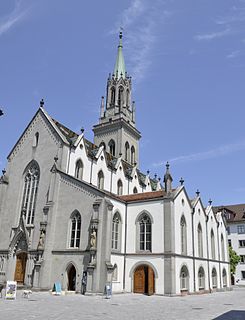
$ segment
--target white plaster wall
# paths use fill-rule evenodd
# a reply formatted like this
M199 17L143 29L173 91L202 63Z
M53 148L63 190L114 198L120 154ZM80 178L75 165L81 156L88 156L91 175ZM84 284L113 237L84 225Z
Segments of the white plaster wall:
M111 261L112 265L115 265L116 263L118 270L118 274L117 281L112 281L112 291L115 292L122 292L123 290L123 273L124 261L124 257L119 255L112 254L111 257Z
M137 256L127 257L126 262L126 284L125 282L126 287L125 288L126 292L133 292L133 283L134 277L133 279L134 271L138 265L144 264L148 265L153 268L156 272L155 277L155 293L158 294L164 294L164 261L163 257L157 256L150 256L144 255L146 256Z
M218 245L217 238L218 240L217 233L217 222L213 212L210 207L210 209L207 211L209 218L207 224L208 233L208 237L209 253L209 259L212 259L211 242L211 230L213 229L214 234L215 250L215 260L218 260L219 256L218 255Z
M181 234L180 221L183 214L184 216L186 221L187 229L187 255L192 256L192 220L191 222L192 216L192 209L190 205L184 189L182 189L182 190L178 195L174 201L175 226L175 251L177 254L181 254ZM182 203L182 198L184 201L184 206Z
M199 257L198 248L198 227L199 223L201 224L202 232L203 253L203 258L207 258L207 246L206 227L206 213L203 208L199 199L195 207L195 211L193 219L194 231L194 245L195 243L194 250L194 255L197 257Z
M136 221L139 215L144 211L149 212L153 220L152 227L152 253L160 253L164 252L164 227L163 216L164 214L163 209L163 205L162 200L157 200L153 201L137 203L132 203L128 204L128 221L127 244L127 253L136 253Z

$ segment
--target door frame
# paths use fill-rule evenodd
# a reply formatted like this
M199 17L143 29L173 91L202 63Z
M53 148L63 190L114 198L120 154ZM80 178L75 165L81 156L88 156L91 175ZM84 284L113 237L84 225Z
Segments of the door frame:
M144 267L144 280L145 282L144 286L144 290L145 292L141 294L143 294L150 295L155 294L156 289L155 291L156 284L155 286L157 275L156 270L152 264L144 262L139 262L132 268L130 274L132 281L131 291L134 292L135 278L135 273L138 268L143 267ZM149 290L149 270L152 270L153 274L153 292ZM147 272L146 270L147 267Z
M26 269L27 263L28 253L24 251L21 251L16 254L15 265L14 277L14 281L17 281L18 284L19 283L24 284L25 282ZM17 262L20 261L22 262L22 265L23 281L18 281L19 280L17 279L16 278L16 274ZM19 259L17 258L22 257Z

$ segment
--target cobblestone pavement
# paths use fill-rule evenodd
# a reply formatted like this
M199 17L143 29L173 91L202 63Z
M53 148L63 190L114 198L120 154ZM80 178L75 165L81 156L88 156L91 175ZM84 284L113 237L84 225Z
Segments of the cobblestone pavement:
M22 297L21 291L17 291L17 300L10 300L0 299L0 319L13 319L26 320L38 319L56 320L105 319L110 319L119 320L124 319L128 320L135 319L159 319L176 320L180 319L197 320L208 319L227 320L245 320L245 288L235 288L230 292L216 293L181 297L147 296L135 294L114 294L111 299L106 299L101 296L83 296L79 294L72 294L64 296L53 296L46 292L33 292L29 299Z

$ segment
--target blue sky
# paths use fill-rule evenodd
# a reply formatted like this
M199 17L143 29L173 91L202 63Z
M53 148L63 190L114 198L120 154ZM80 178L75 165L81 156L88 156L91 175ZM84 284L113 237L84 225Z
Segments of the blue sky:
M165 170L165 162L169 160L175 185L179 184L180 177L185 178L185 185L191 197L195 195L195 191L199 188L205 206L209 198L213 199L213 205L229 204L245 202L245 128L244 124L245 114L245 0L126 0L122 1L38 0L1 0L0 5L0 105L6 114L0 118L0 167L5 168L8 153L37 110L41 98L45 99L45 108L49 114L75 131L84 126L87 138L93 140L92 126L98 122L100 97L105 94L107 76L114 68L120 25L124 28L123 48L127 71L133 78L133 94L137 110L137 125L142 134L140 146L140 166L143 171L150 170L153 177L155 173L162 178Z

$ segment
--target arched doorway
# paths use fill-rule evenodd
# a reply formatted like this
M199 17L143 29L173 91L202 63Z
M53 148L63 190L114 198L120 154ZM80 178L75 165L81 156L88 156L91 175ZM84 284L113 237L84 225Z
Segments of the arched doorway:
M76 287L76 270L74 266L75 265L72 265L68 268L67 273L68 283L67 287L68 291L75 291Z
M18 282L17 283L23 284L24 283L25 275L26 265L27 257L27 253L23 252L18 254L17 253L16 260L16 264L14 280Z
M153 269L149 266L145 265L141 265L137 267L134 272L134 293L139 293L144 294L151 295L155 293L155 275Z

